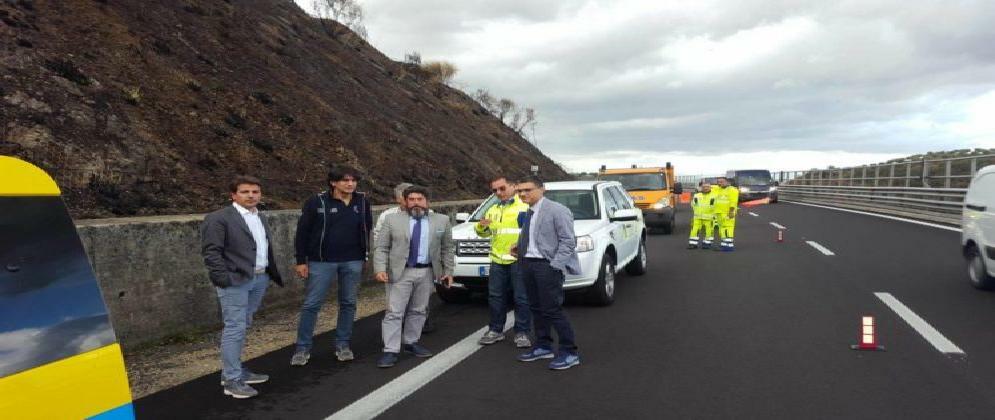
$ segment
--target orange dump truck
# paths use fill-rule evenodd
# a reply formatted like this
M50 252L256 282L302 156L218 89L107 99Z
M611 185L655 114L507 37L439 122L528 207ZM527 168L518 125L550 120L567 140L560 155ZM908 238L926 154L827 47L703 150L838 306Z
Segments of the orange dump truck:
M598 179L619 181L625 188L636 204L643 211L645 223L648 227L661 229L666 234L672 233L674 226L675 209L678 197L683 191L680 183L675 182L675 175L673 166L668 161L664 167L646 167L640 168L633 164L630 168L614 169L609 169L602 165L599 171Z

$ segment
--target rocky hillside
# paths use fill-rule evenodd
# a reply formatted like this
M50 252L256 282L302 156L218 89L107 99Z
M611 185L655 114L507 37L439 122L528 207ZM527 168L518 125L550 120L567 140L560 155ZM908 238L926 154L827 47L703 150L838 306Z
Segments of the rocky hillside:
M327 166L341 161L357 166L367 175L361 187L380 201L388 201L393 184L406 180L430 186L438 199L461 199L484 196L488 177L501 171L521 176L535 163L549 180L567 177L557 165L463 93L432 81L418 67L392 61L341 25L312 18L288 0L0 0L0 154L17 156L41 166L57 177L75 217L204 212L225 201L225 181L236 172L262 177L268 208L294 208L310 193L323 187Z

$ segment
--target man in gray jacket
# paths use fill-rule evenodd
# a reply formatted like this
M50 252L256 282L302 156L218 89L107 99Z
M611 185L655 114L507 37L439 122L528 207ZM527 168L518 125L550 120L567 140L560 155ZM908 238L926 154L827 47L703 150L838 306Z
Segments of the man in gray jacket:
M207 215L201 227L202 253L211 283L215 285L224 325L221 337L222 383L224 394L239 398L251 398L259 393L249 385L268 381L267 375L253 373L242 367L241 356L245 341L246 332L250 325L254 314L260 306L269 282L273 281L282 287L282 280L275 262L269 227L257 208L261 198L261 183L256 177L238 176L229 185L232 204Z
M374 243L374 268L376 281L386 283L387 306L382 325L382 333L384 344L383 354L378 363L379 367L387 368L395 365L402 347L407 352L419 357L431 357L433 353L419 344L429 299L436 279L446 287L452 284L455 248L448 216L429 212L428 193L423 187L411 186L404 191L405 211L386 216Z
M580 266L576 251L576 240L572 213L566 206L551 200L544 198L544 183L537 178L529 177L516 184L516 190L523 202L531 207L521 215L519 224L522 228L518 243L512 250L519 259L520 268L533 316L536 343L531 350L518 356L518 360L526 362L554 358L548 368L558 370L568 369L580 363L573 329L562 307L564 296L563 288L565 273L580 274ZM553 356L551 328L556 330L559 340L559 351Z

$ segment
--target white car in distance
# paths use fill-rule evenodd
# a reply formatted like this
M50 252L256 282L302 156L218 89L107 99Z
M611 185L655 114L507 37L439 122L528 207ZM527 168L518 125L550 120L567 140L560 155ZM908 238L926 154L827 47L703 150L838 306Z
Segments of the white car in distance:
M962 252L967 262L968 278L974 287L988 290L995 289L995 164L980 169L972 180L965 197L962 218Z
M578 255L582 271L579 275L567 274L563 289L570 291L586 289L586 301L596 305L610 305L615 300L615 276L624 268L629 275L641 275L646 272L647 258L645 243L646 231L642 213L635 205L620 183L615 181L569 181L545 183L545 197L568 207L573 212ZM437 285L437 292L444 302L464 301L471 291L486 291L490 262L488 256L490 248L489 239L480 238L473 229L475 225L492 205L499 201L492 194L472 213L461 213L456 216L458 224L451 230L457 247L453 287L447 289Z

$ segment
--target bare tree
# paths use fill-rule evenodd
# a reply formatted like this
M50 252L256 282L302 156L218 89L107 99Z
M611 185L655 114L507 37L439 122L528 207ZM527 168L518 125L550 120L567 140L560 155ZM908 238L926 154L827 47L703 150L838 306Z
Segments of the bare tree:
M496 99L492 96L488 90L482 88L478 88L471 96L475 100L482 106L491 114L496 114L497 109L496 106Z
M497 104L498 108L498 112L497 117L504 123L506 116L514 110L516 106L515 102L507 98L501 98Z
M363 10L356 0L313 0L313 8L316 15L322 19L330 19L338 22L350 29L362 38L366 39L368 35L367 31L363 22Z
M422 64L421 68L431 75L433 81L446 84L450 83L455 75L458 71L458 67L451 63L443 61L432 61Z

